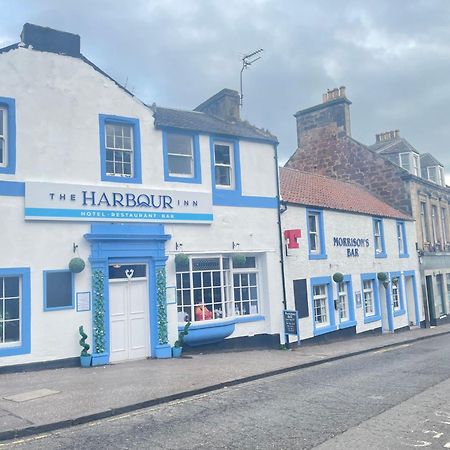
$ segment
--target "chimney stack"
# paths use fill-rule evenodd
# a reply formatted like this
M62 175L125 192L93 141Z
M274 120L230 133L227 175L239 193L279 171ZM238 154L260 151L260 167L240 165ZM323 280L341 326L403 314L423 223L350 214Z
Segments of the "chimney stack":
M333 124L337 127L339 133L343 133L348 136L351 136L350 111L349 107L352 103L346 96L346 90L345 85L341 87L327 90L322 96L322 103L298 112L294 115L297 120L297 135L298 147L301 147L301 142L303 135L313 129L321 128Z
M376 135L376 142L386 142L401 138L400 137L400 130L396 129L397 130L393 130L377 134Z
M224 89L219 92L195 108L194 111L203 112L220 118L230 122L240 121L240 97L238 92L230 89Z

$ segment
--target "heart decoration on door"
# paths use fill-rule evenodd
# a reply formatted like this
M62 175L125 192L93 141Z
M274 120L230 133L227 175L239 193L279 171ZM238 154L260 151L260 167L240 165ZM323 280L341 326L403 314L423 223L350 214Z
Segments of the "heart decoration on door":
M134 273L134 269L127 269L126 271L125 269L125 274L127 278L127 279L131 279L133 277Z

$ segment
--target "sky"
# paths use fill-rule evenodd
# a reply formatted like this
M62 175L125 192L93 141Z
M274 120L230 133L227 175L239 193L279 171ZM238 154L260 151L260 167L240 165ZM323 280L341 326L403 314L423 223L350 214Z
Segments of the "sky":
M253 124L269 130L278 137L280 160L285 161L296 150L296 133L295 112L321 103L324 91L346 85L347 96L352 102L351 111L352 137L367 145L374 143L376 133L397 129L421 153L430 152L445 166L447 184L450 180L450 1L444 0L145 0L0 0L0 48L18 41L23 24L29 22L79 34L83 54L146 103L190 110L223 88L238 89L243 56L262 47L262 57L243 72L244 100L241 116Z

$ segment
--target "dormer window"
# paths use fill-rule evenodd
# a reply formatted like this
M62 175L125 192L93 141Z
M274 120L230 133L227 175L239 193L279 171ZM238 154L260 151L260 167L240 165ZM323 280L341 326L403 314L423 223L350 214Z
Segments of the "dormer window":
M404 169L416 176L419 176L420 171L419 160L419 155L415 153L411 152L405 152L403 153L399 153L399 165Z
M427 176L428 180L440 185L445 185L445 181L443 167L441 166L430 166L428 167L427 168Z

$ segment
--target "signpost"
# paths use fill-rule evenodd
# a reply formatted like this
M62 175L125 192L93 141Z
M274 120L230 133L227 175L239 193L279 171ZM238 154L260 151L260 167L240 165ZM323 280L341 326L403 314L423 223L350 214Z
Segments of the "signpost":
M284 310L283 313L284 324L285 334L288 335L296 335L297 337L298 345L300 345L300 332L299 327L298 312L294 310Z

